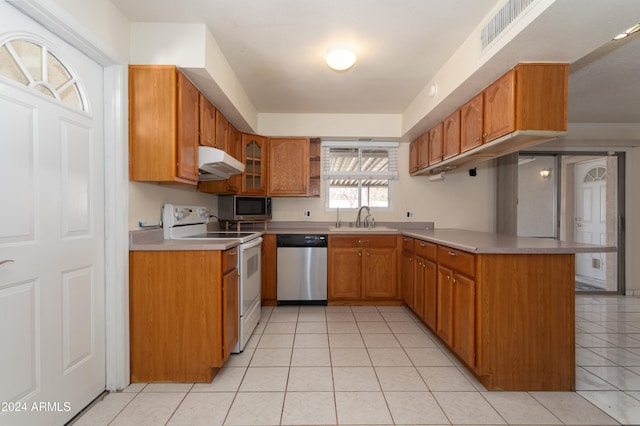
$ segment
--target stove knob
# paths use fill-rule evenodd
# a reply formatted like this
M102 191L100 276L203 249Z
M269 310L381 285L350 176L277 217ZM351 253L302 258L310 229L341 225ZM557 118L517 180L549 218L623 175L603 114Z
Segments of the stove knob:
M177 221L185 219L189 214L189 210L187 209L177 209L174 214L175 217Z
M209 209L205 208L199 208L198 211L198 216L204 219L208 219L209 215Z

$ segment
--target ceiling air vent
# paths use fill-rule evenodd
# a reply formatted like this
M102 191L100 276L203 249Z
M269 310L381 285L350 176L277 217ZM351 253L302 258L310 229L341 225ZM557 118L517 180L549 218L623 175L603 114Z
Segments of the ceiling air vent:
M537 0L508 0L506 3L481 31L481 46L482 50L489 46L497 37L504 30L529 6Z

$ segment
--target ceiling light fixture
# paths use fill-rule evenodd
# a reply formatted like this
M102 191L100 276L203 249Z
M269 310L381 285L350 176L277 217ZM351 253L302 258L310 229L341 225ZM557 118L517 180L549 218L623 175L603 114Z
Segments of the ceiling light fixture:
M352 67L356 60L356 55L353 49L346 47L333 47L328 50L326 56L326 61L329 67L337 71L343 71L348 69Z
M636 32L640 31L640 24L636 24L636 25L628 29L624 32L615 36L613 40L619 40L623 39Z

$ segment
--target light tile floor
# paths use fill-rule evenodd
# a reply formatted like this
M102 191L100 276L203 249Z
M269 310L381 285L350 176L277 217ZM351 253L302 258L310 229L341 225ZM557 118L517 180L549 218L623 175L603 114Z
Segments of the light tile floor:
M312 306L263 308L261 321L243 354L233 355L211 384L133 384L122 392L110 393L78 419L74 425L327 425L334 424L489 425L583 425L640 424L640 298L613 296L576 296L577 392L487 392L407 309L400 307L320 307Z

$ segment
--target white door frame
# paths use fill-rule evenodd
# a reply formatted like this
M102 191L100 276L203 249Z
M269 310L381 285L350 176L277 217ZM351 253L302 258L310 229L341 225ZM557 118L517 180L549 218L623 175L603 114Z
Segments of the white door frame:
M128 234L128 109L127 102L128 83L127 60L77 21L65 10L51 0L8 0L11 4L77 49L104 67L104 103L105 189L105 247L106 379L106 390L116 390L125 388L130 382L129 362Z

